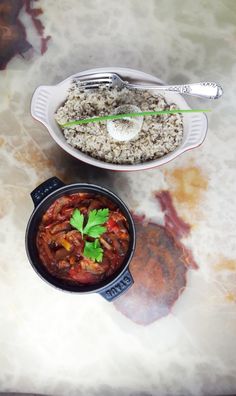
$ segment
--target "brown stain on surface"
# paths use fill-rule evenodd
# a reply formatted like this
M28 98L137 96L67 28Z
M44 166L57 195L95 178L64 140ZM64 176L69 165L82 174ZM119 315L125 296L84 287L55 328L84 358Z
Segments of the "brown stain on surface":
M114 303L117 309L131 320L138 324L147 325L169 314L173 305L182 293L186 285L186 273L189 268L197 269L198 267L193 258L191 251L184 246L179 238L190 233L190 228L178 216L173 205L170 194L167 190L157 193L158 200L162 200L164 211L169 211L168 217L165 217L165 227L146 220L144 216L134 216L136 225L137 237L137 242L135 254L130 265L130 270L134 280L133 286L122 296Z
M19 21L18 16L19 12L23 5L23 1L17 0L0 0L0 70L5 69L6 65L11 58L18 53L22 54L22 57L26 53L32 48L31 44L27 41L26 36L25 30L21 22Z
M46 52L47 48L47 44L51 37L52 36L48 36L44 37L44 30L45 28L38 16L39 16L44 13L43 12L42 8L31 8L32 2L31 0L24 0L25 4L25 8L27 13L31 16L32 20L37 32L41 39L41 53L42 55Z
M50 177L55 176L64 181L65 181L65 175L63 170L57 168L55 163L51 160L35 145L31 142L28 142L22 146L15 151L14 156L15 159L24 165L28 168L33 168L37 176L37 180L35 182L35 187L41 183L45 181L45 179Z
M114 303L117 309L133 321L139 324L147 325L169 314L173 305L183 291L186 285L186 274L188 266L187 255L184 249L175 239L172 234L163 227L159 225L151 223L145 225L136 222L137 238L137 243L135 255L130 266L130 270L134 280L134 284L127 292L124 296L122 296Z
M236 294L232 292L228 292L225 296L226 301L232 303L236 303Z
M187 209L192 209L196 207L201 199L203 193L208 187L208 179L204 174L201 169L193 165L187 167L177 168L170 172L166 170L165 175L168 183L173 197L179 204L183 204L189 208Z
M50 36L44 37L44 27L42 23L37 17L43 13L42 8L31 8L32 1L28 0L0 0L0 70L4 69L11 58L18 54L22 55L22 57L27 58L31 57L33 48L29 41L27 40L25 28L18 18L19 13L22 8L25 8L25 10L31 17L38 34L41 39L41 55L47 50L47 42L50 38Z
M232 271L232 272L236 271L236 260L226 258L222 256L220 260L214 265L214 269L217 271Z
M173 204L171 195L168 191L162 190L164 191L157 192L156 191L155 196L159 202L162 210L164 213L164 219L166 228L170 231L175 233L175 235L179 238L186 236L189 234L191 228L190 225L183 220L179 217Z
M6 208L6 204L2 201L0 203L0 219L1 219L5 216L7 212Z
M2 219L8 212L9 214L9 208L11 200L11 197L9 193L4 189L4 193L2 188L2 191L0 195L0 219Z
M236 295L235 291L232 290L232 286L235 285L236 264L236 260L228 258L222 255L221 255L213 266L213 268L217 274L217 278L218 276L220 278L220 282L225 290L226 288L227 292L224 294L224 298L226 302L231 303L236 303ZM224 285L225 281L224 283L225 275L227 278L227 282L225 286ZM231 287L229 284L230 281ZM231 290L228 289L230 288Z
M45 155L36 147L29 143L27 143L19 149L17 151L14 156L18 161L30 166L36 169L37 170L43 170L48 168L52 168L54 167L53 162L45 157Z
M173 203L172 197L169 191L162 190L162 191L155 193L155 196L159 202L162 210L164 213L164 217L165 227L174 237L177 243L178 240L181 245L181 249L184 249L185 253L185 263L189 268L198 269L198 266L194 259L191 251L184 246L182 244L180 241L182 237L186 237L190 234L191 230L191 226L182 219L178 214Z

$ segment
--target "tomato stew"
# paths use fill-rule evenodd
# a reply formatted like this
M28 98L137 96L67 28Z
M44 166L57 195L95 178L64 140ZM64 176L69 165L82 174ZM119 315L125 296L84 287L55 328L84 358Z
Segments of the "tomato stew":
M128 250L130 238L128 222L116 204L106 197L95 193L80 192L62 196L56 200L45 212L39 225L36 240L37 247L40 259L51 275L57 278L62 279L74 284L83 285L95 284L107 278L115 273L121 266ZM103 250L102 262L96 262L91 259L84 256L84 247L86 242L93 242L95 239L87 235L82 236L81 232L71 226L70 219L76 207L84 217L86 223L90 211L109 208L109 217L105 224L106 230L99 238L100 245Z

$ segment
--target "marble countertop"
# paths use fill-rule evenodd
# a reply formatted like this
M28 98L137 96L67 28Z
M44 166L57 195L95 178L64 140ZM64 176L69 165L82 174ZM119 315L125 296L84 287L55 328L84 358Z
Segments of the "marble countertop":
M0 88L2 92L0 106L0 178L1 182L0 201L0 392L26 392L55 395L81 396L174 395L223 395L236 393L236 253L235 245L236 217L235 205L236 189L235 79L236 71L236 2L232 0L180 0L128 0L119 2L114 0L39 0L28 4L28 10L22 7L19 16L22 25L17 24L22 33L26 26L26 38L21 33L21 43L14 38L14 29L9 31L17 54L5 65L11 49L1 48ZM203 105L211 109L208 134L203 146L186 153L167 165L147 171L128 173L114 173L83 164L63 152L52 140L44 127L30 116L30 103L33 92L37 86L57 83L71 74L91 68L104 66L119 66L133 68L150 73L169 83L176 83L215 80L224 87L224 97L216 102L203 101ZM131 266L135 281L135 286L115 303L109 303L97 294L77 295L60 292L43 282L32 269L27 259L24 246L25 228L33 207L29 193L40 183L54 174L67 183L79 181L95 182L116 192L136 214L138 233L138 248ZM0 33L7 43L9 30L2 25L12 23L3 19L2 1L0 7ZM153 235L152 245L147 245L149 232ZM43 13L33 11L29 9L41 8Z

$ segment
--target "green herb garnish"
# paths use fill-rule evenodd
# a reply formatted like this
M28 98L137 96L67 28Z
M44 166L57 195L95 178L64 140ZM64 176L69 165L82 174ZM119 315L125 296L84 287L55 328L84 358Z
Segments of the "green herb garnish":
M58 124L63 128L70 127L70 126L82 124L94 123L109 120L121 119L129 117L151 116L156 115L170 114L185 113L195 113L199 112L203 113L211 111L210 109L204 109L206 110L198 109L186 109L182 110L172 109L174 110L153 111L149 111L133 113L121 114L103 116L84 119L74 120L68 122L64 124Z
M109 213L109 209L101 209L99 210L94 210L90 211L87 224L86 225L84 229L84 234L88 235L92 237L96 238L103 234L106 230L106 227L100 225L105 224L108 219Z
M83 238L84 231L83 228L84 219L84 215L76 208L74 211L70 220L70 224L75 228L81 232Z
M92 259L93 261L102 262L103 256L103 250L99 241L99 239L96 239L92 242L90 242L86 241L85 244L83 255L88 258Z
M93 238L99 238L107 229L103 224L107 222L109 215L109 209L101 209L97 210L95 209L89 212L87 223L84 228L84 215L76 208L74 211L70 220L70 224L79 231L81 232L82 236L87 235ZM92 242L85 241L84 253L83 251L84 256L89 258L94 261L101 262L103 257L103 250L100 244L99 239L96 239Z
M81 232L82 236L85 234L91 237L96 238L100 236L106 231L106 227L102 226L108 219L109 213L109 209L104 209L94 210L90 211L87 223L85 227L83 226L84 220L84 215L76 208L74 211L70 220L70 224L75 228Z

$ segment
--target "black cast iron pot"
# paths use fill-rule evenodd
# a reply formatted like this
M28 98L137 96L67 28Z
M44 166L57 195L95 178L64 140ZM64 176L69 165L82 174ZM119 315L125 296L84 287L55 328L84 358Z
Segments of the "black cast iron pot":
M26 233L26 249L29 260L34 269L42 279L55 287L65 291L79 293L100 293L106 300L111 301L119 296L132 286L133 280L128 267L135 249L135 228L133 220L128 209L122 200L112 192L102 187L93 184L81 183L66 185L56 177L52 177L37 187L31 194L32 199L34 203L35 208L28 222ZM68 195L77 192L89 192L98 193L105 196L116 203L128 221L130 237L130 241L129 248L122 265L112 276L97 284L80 286L68 283L64 280L58 279L52 276L47 270L41 262L36 245L36 236L39 224L43 215L50 205L58 198L64 195Z

